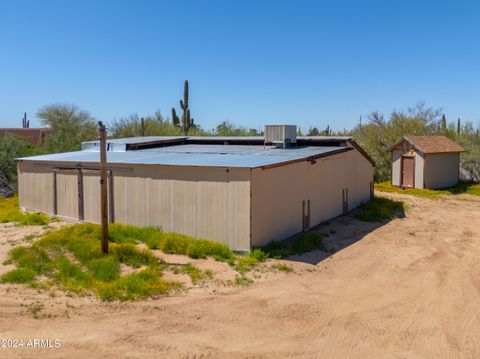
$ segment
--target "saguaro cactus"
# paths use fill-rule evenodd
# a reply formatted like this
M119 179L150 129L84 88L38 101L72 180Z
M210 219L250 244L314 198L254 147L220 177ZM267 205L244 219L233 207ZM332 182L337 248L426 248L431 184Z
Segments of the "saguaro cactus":
M22 128L29 128L29 120L27 120L27 115L25 111L23 118L22 119Z
M190 116L190 111L188 102L189 98L189 91L188 80L185 80L184 87L184 96L183 100L180 100L180 106L183 111L181 122L176 114L175 108L172 108L172 121L175 126L181 127L184 134L187 135L189 131L194 125L194 120Z
M326 136L330 136L332 132L329 125L328 124L325 130L324 130L322 134Z
M172 121L173 125L179 127L180 125L180 120L176 113L176 112L175 108L172 108Z
M446 132L447 123L446 122L446 118L444 114L442 115L441 124L441 132L444 133Z

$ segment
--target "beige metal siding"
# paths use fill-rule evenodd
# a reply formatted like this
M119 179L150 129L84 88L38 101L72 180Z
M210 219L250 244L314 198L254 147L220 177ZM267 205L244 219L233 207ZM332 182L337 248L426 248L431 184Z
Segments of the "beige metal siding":
M156 166L135 166L132 172L114 172L115 212L115 220L119 222L143 226L158 226L167 232L177 232L200 238L212 239L228 245L232 248L240 250L250 249L250 195L249 169L232 169L228 170L223 168ZM131 197L132 192L136 198Z
M78 177L77 173L58 171L56 177L57 175L57 215L64 217L78 220Z
M370 197L370 183L373 179L373 167L367 159L356 150L319 159L312 164L307 161L266 169L253 169L252 174L252 246L262 246L273 240L281 240L302 231L302 201L310 201L310 225L313 226L343 213L342 190L348 188L349 210L354 208L368 201Z
M83 189L84 211L84 219L86 222L101 223L100 195L100 179L99 174L91 173L83 172Z
M200 167L155 166L139 165L113 165L114 212L115 222L143 226L157 226L168 232L177 232L201 238L216 240L238 250L248 250L250 246L250 170ZM60 163L45 163L41 166L35 166L31 163L21 162L19 166L19 181L20 203L22 208L53 214L53 166L60 166ZM57 191L58 215L78 220L78 177L76 171L64 172L57 173ZM99 196L99 182L98 175L83 171L84 218L90 222L100 222ZM86 166L95 164L85 162Z
M392 184L398 186L402 185L401 184L401 159L402 151L400 150L393 150L392 153Z
M299 232L302 230L302 201L306 199L307 178L306 173L308 163L306 161L264 170L255 168L252 172L251 188L252 192L252 246L259 246L264 245L273 240L280 240Z
M449 187L456 185L459 179L459 153L443 153L441 154L429 154L425 156L425 184L426 188L437 189Z
M50 215L53 215L53 174L51 168L39 167L29 163L23 162L19 162L18 167L19 205L23 210L44 212Z

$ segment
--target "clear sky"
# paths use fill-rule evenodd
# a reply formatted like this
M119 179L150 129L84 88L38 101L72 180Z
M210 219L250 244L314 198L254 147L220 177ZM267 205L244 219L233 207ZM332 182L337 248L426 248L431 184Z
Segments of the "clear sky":
M48 1L0 0L0 127L20 126L23 112L28 112L32 127L40 125L34 115L40 106L53 103L74 103L105 122L134 113L147 115L159 110L168 117L173 104L179 109L178 102L183 92L183 80L190 81L190 105L193 118L207 129L224 120L248 127L258 128L268 123L289 123L298 125L305 130L310 126L324 127L328 124L335 130L352 127L363 116L374 110L386 113L425 101L429 106L442 107L448 119L480 121L480 1L388 1L261 1L209 1L139 1Z

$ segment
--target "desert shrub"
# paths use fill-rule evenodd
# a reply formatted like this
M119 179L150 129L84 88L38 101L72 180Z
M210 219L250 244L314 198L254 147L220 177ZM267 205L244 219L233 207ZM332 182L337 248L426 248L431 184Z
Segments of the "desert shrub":
M268 255L263 250L259 248L256 248L249 252L249 257L256 259L258 262L262 262L268 259Z

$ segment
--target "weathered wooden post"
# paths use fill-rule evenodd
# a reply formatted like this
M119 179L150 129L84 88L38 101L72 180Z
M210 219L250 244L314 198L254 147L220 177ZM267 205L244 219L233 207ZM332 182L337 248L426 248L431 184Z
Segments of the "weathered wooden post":
M107 175L106 160L107 162L106 153L106 127L100 120L98 123L99 128L100 142L100 174L101 196L101 242L102 250L103 254L108 254L108 208L107 185Z

